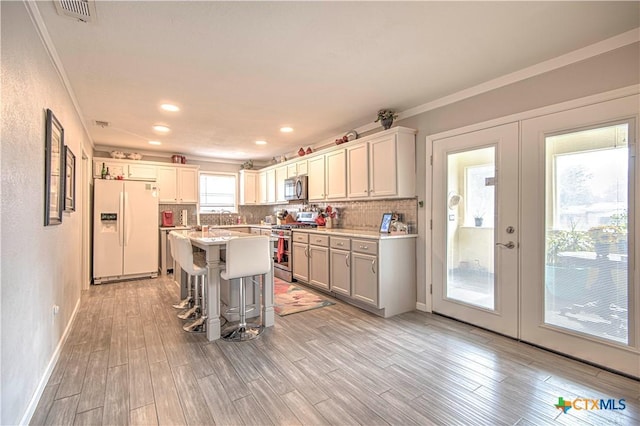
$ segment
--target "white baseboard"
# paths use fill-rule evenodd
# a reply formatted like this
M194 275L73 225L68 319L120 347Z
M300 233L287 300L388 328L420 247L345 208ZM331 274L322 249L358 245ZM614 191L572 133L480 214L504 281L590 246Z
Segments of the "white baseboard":
M430 311L425 303L416 302L416 310L424 312L430 312Z
M49 380L59 358L62 349L69 335L80 305L81 298L79 298L76 304L69 322L52 356L33 396L29 403L25 412L19 424L22 425L29 425L31 419L44 392L44 390Z

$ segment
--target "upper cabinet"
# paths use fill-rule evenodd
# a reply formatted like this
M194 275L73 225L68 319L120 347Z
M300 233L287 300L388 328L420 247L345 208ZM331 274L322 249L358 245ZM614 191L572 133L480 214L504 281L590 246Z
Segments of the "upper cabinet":
M253 205L259 203L259 185L258 172L250 170L240 170L240 190L239 205Z
M316 201L342 199L346 199L346 173L345 150L340 149L308 159L308 197L310 201Z
M308 160L308 197L309 201L317 201L325 199L325 155L318 155Z
M347 148L347 197L351 199L374 198L403 198L415 196L415 130L403 128L395 128L386 131L381 135Z
M183 167L169 166L159 166L157 169L157 181L160 195L159 202L162 203L194 204L198 202L198 167L182 166Z
M276 203L284 203L287 201L285 197L285 181L288 175L288 166L286 165L275 168L276 199Z
M276 202L276 169L271 169L266 171L266 187L267 203L272 204Z
M94 171L93 176L96 178L100 178L103 164L108 169L110 177L115 178L122 177L122 179L133 180L142 180L155 181L157 177L156 165L152 163L146 162L133 161L102 158L94 158Z
M267 204L268 200L267 187L267 182L266 171L262 171L258 173L258 204Z

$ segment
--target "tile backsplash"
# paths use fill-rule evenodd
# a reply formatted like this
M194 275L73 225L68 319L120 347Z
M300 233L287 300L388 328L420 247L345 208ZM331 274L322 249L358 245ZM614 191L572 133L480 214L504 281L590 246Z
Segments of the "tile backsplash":
M230 225L238 223L238 217L245 219L247 224L258 224L268 215L275 215L279 211L284 209L290 212L296 212L312 208L319 208L324 209L329 205L338 210L338 219L332 225L337 228L343 228L378 231L383 213L395 212L400 214L404 223L408 224L411 233L417 233L417 221L418 207L416 198L405 199L374 200L362 201L346 201L327 203L293 204L287 204L252 206L239 206L238 214L200 214L200 225ZM179 226L181 211L185 208L188 212L188 226L194 226L197 222L196 205L168 204L159 204L159 212L170 210L174 212L174 224Z

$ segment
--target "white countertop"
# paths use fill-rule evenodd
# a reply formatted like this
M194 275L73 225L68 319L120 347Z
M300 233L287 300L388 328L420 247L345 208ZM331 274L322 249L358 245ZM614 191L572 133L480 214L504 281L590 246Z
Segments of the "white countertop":
M196 242L206 246L215 245L224 245L231 239L241 238L256 237L256 235L243 232L239 232L231 230L209 228L208 233L203 233L202 231L182 230L182 234L190 238L192 242Z
M388 234L371 231L353 229L341 228L304 228L300 229L294 229L293 232L303 232L348 237L376 239L387 239L410 238L417 238L418 234Z
M189 227L182 226L178 226L166 227L160 226L160 230L164 231L165 230L187 230L191 228Z

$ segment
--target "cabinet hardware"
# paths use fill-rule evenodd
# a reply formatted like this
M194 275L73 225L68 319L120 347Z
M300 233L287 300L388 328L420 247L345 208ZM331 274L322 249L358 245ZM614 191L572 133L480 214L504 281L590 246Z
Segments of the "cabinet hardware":
M348 267L350 267L350 262L349 264L350 258L350 254L348 254L345 258L347 268Z
M375 267L376 259L373 259L372 262L372 267L371 265L372 273L375 274L376 274Z
M337 243L338 246L343 246L343 243L339 242L341 243Z

